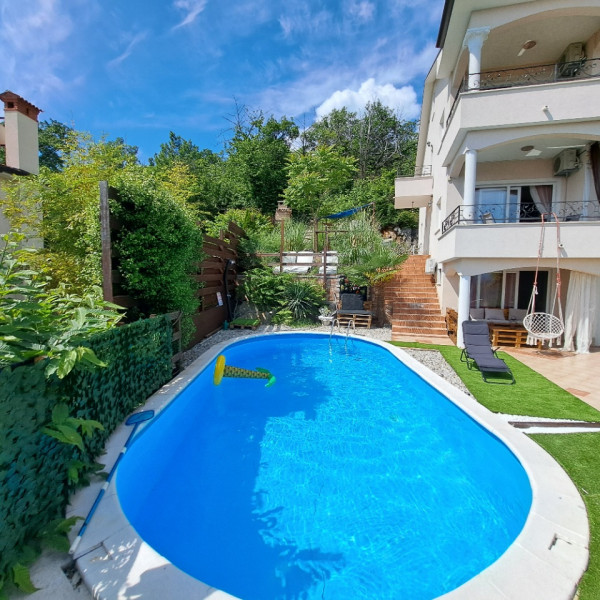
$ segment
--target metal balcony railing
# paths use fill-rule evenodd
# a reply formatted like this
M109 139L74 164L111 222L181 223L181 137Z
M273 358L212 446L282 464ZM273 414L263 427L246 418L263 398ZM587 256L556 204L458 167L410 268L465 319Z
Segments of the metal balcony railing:
M421 176L431 176L432 172L432 168L431 165L424 165L420 166L415 166L414 172L414 176L416 177Z
M421 177L422 176L431 176L432 172L431 171L432 168L431 165L423 165L421 166L415 166L414 171L412 175L407 175L400 173L400 169L397 173L397 177L400 178Z
M458 89L455 99L447 119L446 126L451 121L461 94L465 92L508 88L544 84L574 80L580 80L600 77L600 57L561 63L537 65L525 67L484 72L477 74L466 75Z
M541 213L534 204L486 204L484 205L462 205L456 208L442 223L441 230L442 234L459 225L465 225L482 224L487 225L499 223L524 223L541 222ZM557 202L552 204L552 212L556 214L560 222L600 221L600 203L594 200L582 200L580 201Z

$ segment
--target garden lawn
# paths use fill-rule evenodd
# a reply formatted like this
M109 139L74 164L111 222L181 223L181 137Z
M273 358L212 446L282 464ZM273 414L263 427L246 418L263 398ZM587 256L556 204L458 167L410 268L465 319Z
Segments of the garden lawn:
M531 436L534 440L556 459L568 474L577 487L586 505L590 527L590 561L579 587L579 600L597 600L600 596L600 462L598 458L598 449L600 445L600 433L579 433L577 434L535 434Z
M503 352L498 353L499 358L505 361L512 371L516 381L515 385L501 385L485 383L476 367L469 369L465 363L460 361L461 350L454 346L423 344L408 342L390 342L394 345L401 347L408 347L438 350L455 371L478 402L494 412L526 416L587 421L600 421L600 412L590 406L509 355Z

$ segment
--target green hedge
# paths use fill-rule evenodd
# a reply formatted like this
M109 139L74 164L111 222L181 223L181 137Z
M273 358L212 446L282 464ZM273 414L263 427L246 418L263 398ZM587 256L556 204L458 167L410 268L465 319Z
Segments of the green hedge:
M101 333L90 339L89 345L108 366L90 371L75 370L62 380L56 378L44 379L44 363L0 370L0 575L17 563L25 545L36 537L49 522L63 515L73 485L68 482L67 469L69 462L75 459L89 464L100 454L107 438L128 414L171 378L172 326L168 318L164 316L136 322ZM57 402L66 400L71 416L97 420L103 424L104 431L96 432L92 438L84 437L85 452L81 452L77 447L63 444L41 432L42 427L50 422L52 409Z

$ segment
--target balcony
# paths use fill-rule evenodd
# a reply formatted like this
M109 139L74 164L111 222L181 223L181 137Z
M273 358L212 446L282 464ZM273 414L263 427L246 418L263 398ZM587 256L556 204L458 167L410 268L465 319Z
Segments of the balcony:
M431 175L431 165L426 165L415 168L415 176L411 177L400 177L395 180L395 209L417 208L424 207L432 201L433 195L433 179Z
M532 223L541 222L541 213L534 205L526 204L503 203L502 204L466 205L458 206L442 223L441 231L442 235L455 227L462 225L473 225L480 224L489 225L497 223ZM596 201L583 201L555 202L551 207L559 222L600 222L600 204ZM545 220L554 222L554 216L546 215Z
M491 90L500 90L510 88L569 82L600 78L600 58L591 59L562 63L544 64L520 68L489 71L465 77L460 85L446 122L447 127L453 118L460 100L463 93L469 92Z

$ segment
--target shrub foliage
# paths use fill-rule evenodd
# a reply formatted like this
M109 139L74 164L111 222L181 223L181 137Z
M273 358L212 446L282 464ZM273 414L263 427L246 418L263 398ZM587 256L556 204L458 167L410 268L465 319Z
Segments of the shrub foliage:
M99 334L89 340L88 346L108 367L94 370L73 370L61 380L55 374L46 379L44 360L34 364L2 368L0 372L0 596L6 579L12 579L26 590L28 578L24 564L36 556L34 550L40 537L48 536L49 524L56 519L62 519L70 493L78 480L79 471L84 467L90 468L95 458L100 454L107 438L129 413L171 377L171 344L172 330L169 318L162 317L140 321ZM92 437L83 436L81 445L62 443L44 430L66 401L70 418L98 422L104 427ZM63 533L60 537L63 544L67 541Z
M137 177L124 173L116 186L120 200L111 201L111 210L123 225L116 237L114 244L120 256L120 268L127 293L138 300L143 316L179 311L189 318L197 309L199 304L196 294L198 286L193 277L202 258L202 236L196 220L194 211L183 202L179 202L161 188L153 178Z

